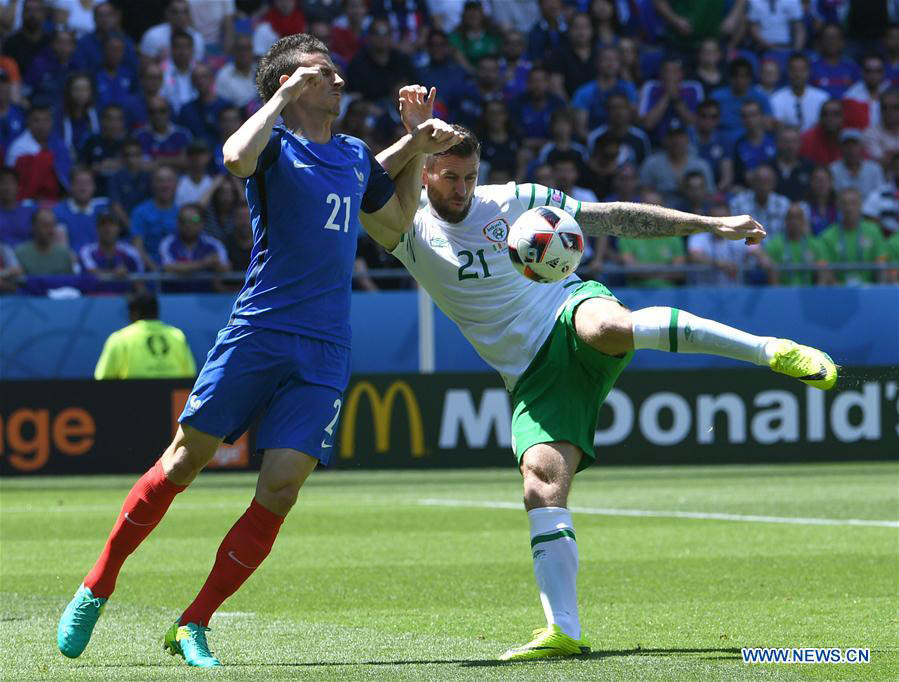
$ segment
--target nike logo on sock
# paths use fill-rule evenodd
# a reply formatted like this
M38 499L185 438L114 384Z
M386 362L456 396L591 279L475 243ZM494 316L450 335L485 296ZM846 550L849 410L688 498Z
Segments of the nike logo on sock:
M259 567L257 566L251 566L244 563L237 558L235 555L234 549L228 552L229 559L230 558L242 566L249 569L253 570Z
M124 516L125 520L134 525L139 526L151 526L155 524L155 521L148 523L143 523L137 522L130 518L129 513L125 511Z

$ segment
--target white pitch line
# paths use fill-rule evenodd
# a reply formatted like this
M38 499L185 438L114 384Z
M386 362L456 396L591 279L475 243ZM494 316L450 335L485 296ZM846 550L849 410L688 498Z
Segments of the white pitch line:
M865 526L899 528L899 521L862 519L839 519L730 514L726 513L624 509L581 507L571 507L570 511L581 514L606 516L676 518L764 523L776 523L802 525L843 526ZM524 510L521 503L443 499L420 499L418 503L425 506L467 507L472 508Z

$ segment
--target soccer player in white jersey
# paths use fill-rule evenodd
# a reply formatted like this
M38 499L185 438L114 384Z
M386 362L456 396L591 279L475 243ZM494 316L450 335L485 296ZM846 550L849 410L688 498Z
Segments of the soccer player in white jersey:
M528 514L535 574L547 622L526 645L505 651L502 661L585 654L591 649L582 639L576 592L578 557L575 531L566 502L574 473L594 462L593 442L599 407L636 349L720 355L767 367L824 390L836 383L837 367L826 353L788 340L756 336L672 307L652 307L630 312L604 285L572 275L556 284L538 284L520 275L510 262L506 241L509 228L526 209L555 205L575 217L586 234L647 238L708 232L757 244L766 233L749 215L713 219L650 205L628 203L583 203L557 190L534 184L477 185L480 145L470 131L455 125L463 140L447 151L427 158L422 174L428 201L416 213L407 232L375 235L405 266L446 315L454 321L482 358L502 375L514 405L512 424L513 447L524 481L524 504ZM398 161L389 149L376 157L393 175Z

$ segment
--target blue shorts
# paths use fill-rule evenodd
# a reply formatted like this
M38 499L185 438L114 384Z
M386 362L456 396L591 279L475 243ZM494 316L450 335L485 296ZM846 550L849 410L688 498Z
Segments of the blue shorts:
M257 450L276 448L291 448L316 458L328 466L334 447L337 423L350 370L350 350L341 345L295 334L248 326L228 326L220 331L178 421L204 433L220 437L232 444L257 418L261 417L256 443Z

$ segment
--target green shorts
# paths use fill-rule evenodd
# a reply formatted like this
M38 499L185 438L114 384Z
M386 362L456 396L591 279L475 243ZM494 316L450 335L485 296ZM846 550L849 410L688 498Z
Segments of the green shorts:
M549 336L525 372L519 379L512 393L513 412L511 429L513 449L520 465L523 454L532 446L540 443L566 441L578 446L585 455L579 466L578 472L595 462L594 441L600 407L620 374L632 357L632 351L621 357L607 355L593 348L579 338L575 330L574 313L579 304L590 298L601 297L616 299L607 287L595 281L582 283L572 291Z

